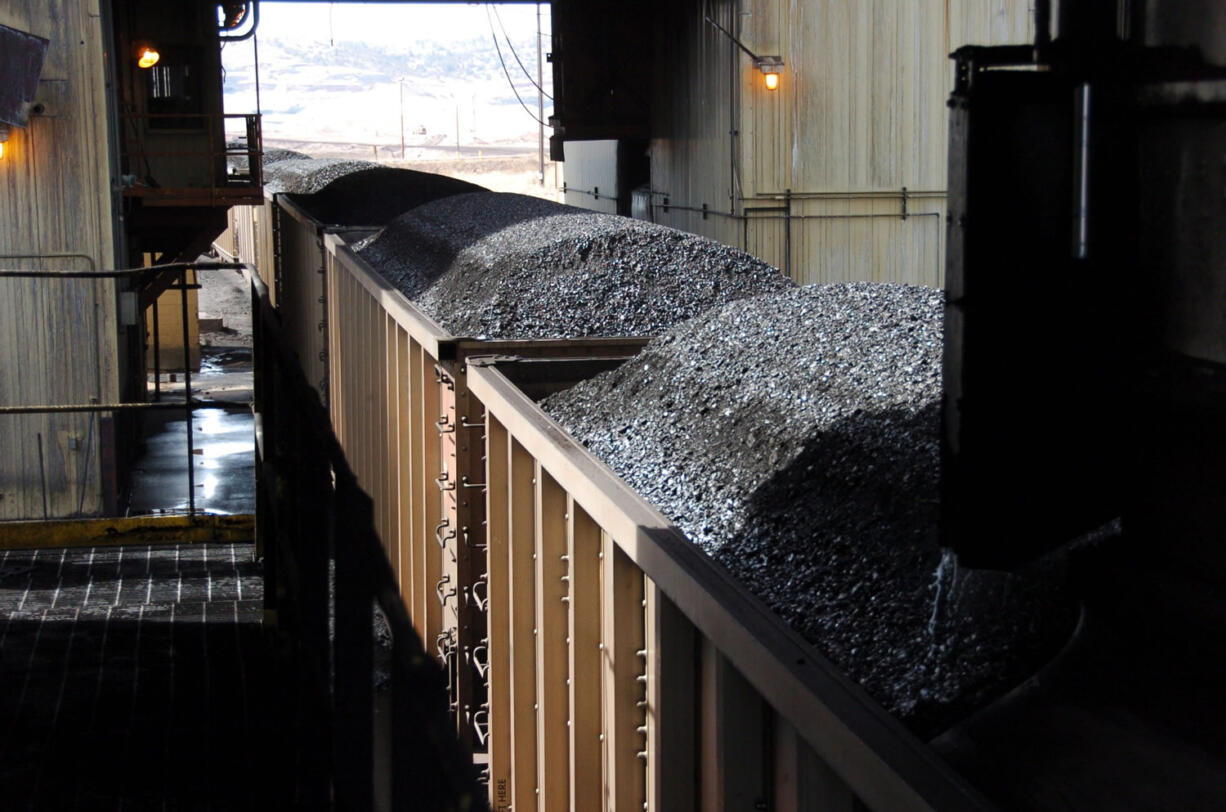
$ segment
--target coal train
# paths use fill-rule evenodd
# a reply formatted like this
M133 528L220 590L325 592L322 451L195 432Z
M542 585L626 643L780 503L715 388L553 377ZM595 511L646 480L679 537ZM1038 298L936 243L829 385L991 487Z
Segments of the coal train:
M375 522L418 634L446 667L457 734L481 765L493 809L555 804L575 808L699 808L736 799L784 808L859 801L871 808L979 809L984 799L924 745L920 738L682 533L676 525L561 429L537 404L541 398L620 365L640 352L651 336L694 314L754 292L787 296L795 287L775 271L729 248L658 227L562 207L478 191L423 173L293 158L268 165L269 189L264 207L236 207L218 248L257 268L275 295L283 324L329 412L347 458L375 506ZM683 267L713 256L730 280L753 278L755 283L733 294L730 282L690 309L660 316L637 335L573 335L525 338L455 336L395 285L396 271L371 266L380 236L416 235L419 250L402 249L405 264L428 264L439 247L417 233L432 210L460 211L466 205L491 222L443 221L480 255L517 223L546 254L558 245L587 244L591 265L611 261L591 244L622 246L636 228L647 245L665 239ZM350 200L387 200L384 210L350 210ZM506 245L501 250L522 265L523 255ZM585 223L582 237L571 233L575 219Z
M933 619L958 589L974 615L977 597L1025 585L1073 584L1075 594L1045 593L1028 621L1050 623L1028 672L958 705L935 721L888 711L817 639L807 638L573 437L539 406L542 398L630 363L657 332L674 342L681 317L627 335L605 330L503 336L495 329L534 288L499 283L507 263L553 260L573 271L617 257L611 246L634 242L634 226L601 223L573 235L564 223L593 215L558 209L482 222L505 198L418 173L288 158L263 207L235 208L222 247L263 274L358 478L374 501L379 534L418 633L447 669L455 732L482 766L491 808L971 809L989 807L1048 808L1059 799L1109 799L1111 808L1149 808L1221 797L1220 724L1198 732L1195 718L1221 706L1209 689L1221 665L1190 653L1187 630L1215 609L1221 526L1208 495L1222 476L1220 350L1171 314L1188 298L1185 266L1197 247L1189 225L1146 215L1139 189L1148 188L1170 207L1194 194L1213 148L1203 134L1221 127L1220 71L1191 53L1118 46L1090 4L1062 4L1061 37L1012 48L960 52L951 154L950 281L945 306L941 531L965 562L1022 573L1022 582L959 570L954 555L909 559L929 580ZM1148 320L1132 276L1114 288L1102 275L1130 266L1126 243L1105 237L1112 220L1140 223L1169 307ZM1113 407L1138 393L1119 384L1132 372L1162 425L1145 435L1146 462L1134 468L1119 452L1129 412ZM1017 341L1049 281L1025 265L1057 268L1059 330L1026 345ZM427 289L450 272L449 289L483 314L472 338L442 324ZM985 273L1003 233L1021 226L1037 235L1007 273ZM1138 364L1135 342L1112 340L1132 318L1179 358ZM1178 539L1156 579L1145 572L1145 551L1163 536ZM605 300L634 300L605 274L589 273ZM776 502L804 500L804 479L782 482ZM999 283L1030 278L1030 298ZM1117 56L1133 66L1125 77L1107 68ZM687 245L690 260L724 249ZM1188 577L1189 560L1207 565L1203 579ZM1047 385L1019 390L1018 373ZM1136 607L1154 599L1156 621ZM1118 134L1103 141L1103 120ZM1120 764L1136 780L1118 781Z

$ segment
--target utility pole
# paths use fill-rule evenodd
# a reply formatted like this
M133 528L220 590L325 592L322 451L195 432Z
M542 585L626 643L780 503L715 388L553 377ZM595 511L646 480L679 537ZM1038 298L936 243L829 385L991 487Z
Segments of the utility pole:
M538 154L539 162L538 181L540 185L544 187L544 127L543 104L543 70L542 47L541 16L541 2L536 2L537 30L537 75L538 97L538 123L539 127L538 138Z
M404 101L403 97L404 81L404 77L399 77L400 103L400 129L401 151L400 157L402 161L405 159L405 140L404 117Z

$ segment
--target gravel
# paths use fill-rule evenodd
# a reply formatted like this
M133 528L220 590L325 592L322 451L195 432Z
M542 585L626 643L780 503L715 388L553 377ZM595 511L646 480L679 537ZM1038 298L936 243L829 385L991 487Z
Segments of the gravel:
M433 200L457 194L484 191L483 187L447 176L404 169L379 166L365 166L338 176L314 193L289 195L294 202L300 205L318 221L327 224L383 226L396 216ZM333 171L330 167L323 170L329 173Z
M419 207L393 220L382 232L354 246L361 256L450 333L485 338L520 338L651 335L711 308L749 295L795 287L779 271L749 255L708 239L646 222L591 212L523 195L484 193L454 195Z
M966 570L940 549L937 536L943 293L930 288L857 283L805 287L738 301L695 318L658 337L625 365L544 400L541 406L712 556L887 708L921 735L932 736L1032 673L1067 637L1075 612L1061 593L1059 565L1047 563L1018 575Z

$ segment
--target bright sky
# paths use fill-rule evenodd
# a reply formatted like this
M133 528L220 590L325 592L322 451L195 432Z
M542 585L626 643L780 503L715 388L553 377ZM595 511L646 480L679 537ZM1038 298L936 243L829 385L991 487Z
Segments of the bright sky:
M302 42L354 41L376 43L390 47L416 41L460 41L489 36L487 12L482 4L457 2L445 3L265 2L260 4L260 36ZM507 32L517 42L535 38L537 5L533 3L498 4L498 13ZM548 3L541 5L541 23L543 32L549 34L550 15Z

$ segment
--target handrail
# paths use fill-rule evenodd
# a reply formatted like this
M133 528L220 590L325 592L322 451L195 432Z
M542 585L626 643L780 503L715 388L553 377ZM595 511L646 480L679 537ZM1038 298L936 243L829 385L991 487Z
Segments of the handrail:
M207 159L223 168L221 181L216 177L207 185L179 187L147 187L125 186L124 193L130 196L143 196L152 197L182 194L188 189L263 189L263 148L261 115L257 113L228 114L196 113L128 113L121 116L125 121L200 121L199 127L169 128L160 133L146 132L123 139L123 144L131 147L120 150L120 159L179 158ZM189 134L199 132L207 134L208 145L206 150L190 149L149 150L145 147L150 135L181 136L185 129ZM224 122L229 119L244 120L246 144L241 147L229 147ZM223 169L230 167L228 159L244 157L248 166L242 173L230 174ZM210 125L221 121L221 147L215 144L218 128Z

